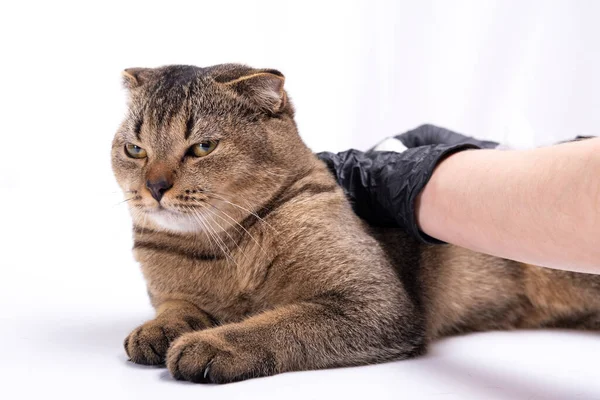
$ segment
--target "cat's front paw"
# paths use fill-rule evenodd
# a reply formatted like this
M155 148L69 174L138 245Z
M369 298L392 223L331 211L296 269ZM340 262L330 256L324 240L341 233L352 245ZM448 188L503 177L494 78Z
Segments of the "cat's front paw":
M225 339L226 335L207 331L197 332L185 334L174 342L168 352L167 359L167 366L174 378L199 383L228 383L262 376L273 375L276 369L273 354L263 350L261 344L254 345L248 340L243 339L234 341Z
M175 319L155 319L145 323L131 332L124 342L124 348L131 361L138 364L149 365L159 365L165 363L167 351L171 343L176 340L179 336L196 329L194 323L185 320Z

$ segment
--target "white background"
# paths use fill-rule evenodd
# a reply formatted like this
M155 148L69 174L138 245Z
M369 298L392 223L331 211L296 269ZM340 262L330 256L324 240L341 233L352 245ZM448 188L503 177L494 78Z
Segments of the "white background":
M110 140L125 111L119 71L128 67L183 63L204 66L228 61L279 69L287 76L286 86L295 104L301 134L311 149L340 151L350 147L366 149L380 139L429 122L468 134L521 146L543 145L579 134L600 134L600 1L209 1L119 2L20 1L0 3L0 343L0 398L207 398L325 398L546 399L600 399L597 363L600 345L597 335L560 332L486 333L441 341L422 359L361 368L289 374L221 387L196 386L174 382L163 369L136 367L127 362L120 343L130 330L152 315L140 272L132 259L128 214L111 176Z

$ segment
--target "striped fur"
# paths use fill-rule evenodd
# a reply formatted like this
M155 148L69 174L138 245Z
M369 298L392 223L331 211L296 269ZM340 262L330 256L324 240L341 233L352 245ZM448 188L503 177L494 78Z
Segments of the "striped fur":
M125 349L133 362L144 364L166 364L176 378L199 382L229 382L290 371L368 364L422 355L428 342L440 336L479 330L546 327L569 327L597 329L600 313L600 278L542 269L478 254L451 246L423 247L399 231L373 229L357 218L327 169L300 140L293 120L294 110L283 88L283 74L273 70L259 70L231 64L205 68L174 66L151 69L130 69L123 75L130 95L129 114L115 136L112 151L113 170L128 199L134 224L134 254L143 271L157 317L134 330L125 341ZM158 204L144 186L148 177L169 176L173 185ZM198 159L186 156L191 145L206 140L220 141L212 154ZM147 150L147 159L129 159L123 149L129 141Z

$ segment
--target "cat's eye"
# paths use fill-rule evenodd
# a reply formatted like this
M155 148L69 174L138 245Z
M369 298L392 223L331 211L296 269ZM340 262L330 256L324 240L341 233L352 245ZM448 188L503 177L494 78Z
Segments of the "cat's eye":
M214 140L206 140L208 141L201 142L196 144L191 147L189 153L196 157L202 157L206 156L212 152L218 146L218 141Z
M127 143L125 146L125 150L127 155L132 158L140 159L148 157L147 156L147 152L142 148L136 145L131 143Z

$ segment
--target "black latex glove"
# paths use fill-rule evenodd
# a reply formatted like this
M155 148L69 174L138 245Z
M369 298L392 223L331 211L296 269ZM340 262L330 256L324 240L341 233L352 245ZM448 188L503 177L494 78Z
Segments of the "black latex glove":
M480 140L454 132L450 130L432 125L426 124L417 128L395 136L395 139L400 141L406 148L413 148L421 146L434 145L447 145L470 144L474 145L479 148L495 148L500 144L496 142Z
M481 141L430 125L425 125L395 137L408 147L403 153L371 151L366 153L356 150L350 150L336 154L327 152L317 154L320 159L326 163L351 202L356 213L371 224L376 226L399 227L423 242L433 244L444 243L421 232L418 227L415 214L415 200L427 183L439 161L453 153L468 149L491 148L496 147L498 143Z

